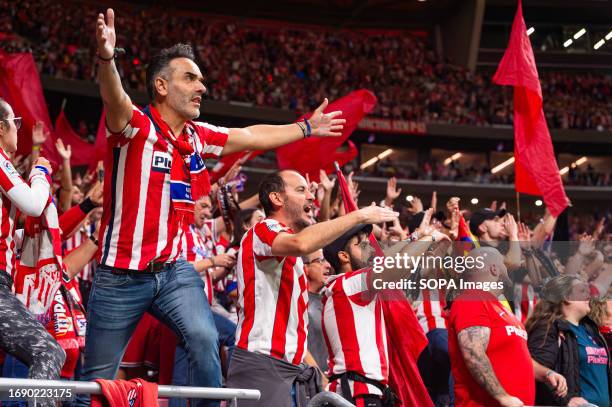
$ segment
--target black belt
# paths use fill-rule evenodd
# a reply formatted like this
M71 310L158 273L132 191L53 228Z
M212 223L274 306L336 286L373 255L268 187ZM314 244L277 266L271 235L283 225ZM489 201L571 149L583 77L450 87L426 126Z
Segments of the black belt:
M129 275L152 274L157 274L163 272L165 268L175 266L173 265L177 262L174 261L170 262L152 262L148 263L145 269L141 270L137 270L118 268L112 268L111 271L112 274L121 275Z
M334 374L329 377L330 383L340 378L340 384L344 398L351 403L355 404L354 398L352 396L348 380L369 384L370 384L378 388L382 393L383 406L394 406L398 401L401 405L401 401L397 395L392 391L390 387L385 385L378 381L371 379L352 371L349 371L342 374Z

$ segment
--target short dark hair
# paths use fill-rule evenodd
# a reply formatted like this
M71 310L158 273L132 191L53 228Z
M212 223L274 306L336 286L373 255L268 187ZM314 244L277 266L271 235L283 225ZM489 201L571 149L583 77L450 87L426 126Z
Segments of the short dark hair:
M195 55L192 46L188 44L179 43L167 48L163 49L153 56L151 58L146 71L146 82L147 92L152 101L155 96L155 79L160 72L167 68L172 60L178 58L187 58L195 62Z
M271 201L269 195L273 192L285 192L285 184L280 172L275 172L275 173L268 175L261 183L259 187L259 199L262 206L264 210L266 216L270 216L275 210L274 205Z
M7 102L2 98L0 98L0 121L3 121L7 119L9 115L9 111L7 107L9 106L8 102Z

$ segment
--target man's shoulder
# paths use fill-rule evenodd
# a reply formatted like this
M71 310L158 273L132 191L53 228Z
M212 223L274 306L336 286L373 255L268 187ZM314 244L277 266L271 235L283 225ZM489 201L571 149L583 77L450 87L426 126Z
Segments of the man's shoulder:
M291 232L291 229L281 222L275 219L271 218L265 218L257 223L254 227L255 231L260 230L264 228L274 233L287 232Z
M197 121L192 121L193 129L197 132L202 135L206 135L210 133L210 132L228 134L229 132L229 128L221 126L214 125L207 122Z

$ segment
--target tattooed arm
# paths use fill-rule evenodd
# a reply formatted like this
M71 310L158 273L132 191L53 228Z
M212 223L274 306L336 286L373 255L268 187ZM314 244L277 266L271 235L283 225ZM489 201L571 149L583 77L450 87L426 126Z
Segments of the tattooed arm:
M519 399L508 394L501 385L494 372L489 358L486 353L490 337L490 328L482 326L473 326L461 330L458 334L458 343L466 365L470 373L476 382L503 406L523 406L523 404Z

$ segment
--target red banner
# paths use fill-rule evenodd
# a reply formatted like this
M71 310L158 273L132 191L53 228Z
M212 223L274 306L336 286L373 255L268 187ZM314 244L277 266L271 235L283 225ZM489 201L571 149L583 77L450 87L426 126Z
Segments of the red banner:
M509 85L514 87L515 180L516 191L529 194L542 196L545 203L551 214L556 217L567 207L569 201L565 193L559 172L549 131L544 114L541 88L534 56L522 12L522 4L519 0L509 43L505 53L492 80L499 85Z
M325 112L342 111L342 118L347 119L340 137L313 137L302 139L284 146L277 148L277 160L279 169L293 169L304 175L309 174L310 180L319 181L319 170L323 168L331 172L336 150L348 139L364 116L373 110L377 102L375 95L368 90L360 89L330 103ZM312 112L302 117L310 118Z
M65 115L63 109L58 116L55 123L55 131L54 133L55 139L61 139L66 147L70 144L72 153L70 161L72 166L79 166L90 165L95 156L95 150L94 145L87 142L80 137L72 128Z
M405 120L400 120L366 117L360 121L357 127L360 130L384 133L407 134L412 134L425 135L427 130L425 123L421 122Z
M44 97L42 87L33 57L30 53L10 54L0 51L0 97L4 98L12 107L16 117L22 117L23 122L18 134L18 149L16 154L26 156L31 153L32 145L32 127L38 121L42 121L46 132L51 133L52 129L51 122ZM59 162L59 158L56 151L52 137L48 137L43 146L42 154L56 166Z

